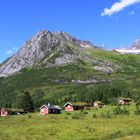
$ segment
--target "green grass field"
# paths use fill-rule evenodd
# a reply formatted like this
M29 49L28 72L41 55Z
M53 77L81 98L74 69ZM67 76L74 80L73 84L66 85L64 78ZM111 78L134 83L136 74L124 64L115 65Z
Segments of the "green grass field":
M113 112L113 108L116 108L114 107L108 106L101 109L93 109L87 110L83 112L79 111L74 111L70 113L64 112L62 112L62 114L53 115L51 114L43 116L39 115L39 113L28 114L16 116L12 116L2 117L0 119L0 140L139 140L140 138L140 116L134 114L135 109L135 105L134 104L130 106L129 107L129 115L114 115Z

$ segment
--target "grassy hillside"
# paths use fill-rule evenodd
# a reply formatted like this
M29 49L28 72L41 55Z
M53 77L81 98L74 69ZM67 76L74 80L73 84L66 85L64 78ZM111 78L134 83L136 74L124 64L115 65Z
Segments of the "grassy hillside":
M16 116L0 117L0 125L1 123L0 132L0 140L6 140L4 139L11 140L46 140L100 140L126 140L130 139L135 140L139 140L140 138L140 116L134 114L135 109L136 109L134 104L128 107L129 115L114 115L113 112L114 108L117 108L114 106L107 106L101 109L94 109L88 110L83 112L79 111L70 112L70 113L63 112L63 114L42 116L37 113L22 115Z
M131 55L133 54L122 55L116 52L112 52L106 51L99 49L87 49L83 48L82 53L87 53L91 57L91 61L87 62L78 59L75 63L67 65L49 68L36 69L36 68L29 69L25 68L26 69L21 70L19 74L11 76L4 78L0 78L0 106L14 107L18 107L18 102L23 94L24 91L28 90L31 94L35 104L37 109L42 103L46 102L50 102L62 105L67 101L85 101L91 104L95 100L101 100L106 103L114 103L117 97L121 96L134 98L134 100L138 100L140 98L139 93L140 89L139 85L140 81L140 55ZM115 70L110 73L95 69L95 66L103 67L108 66ZM93 80L93 79L97 81L97 83L82 84L75 82L78 80L85 81L89 80Z

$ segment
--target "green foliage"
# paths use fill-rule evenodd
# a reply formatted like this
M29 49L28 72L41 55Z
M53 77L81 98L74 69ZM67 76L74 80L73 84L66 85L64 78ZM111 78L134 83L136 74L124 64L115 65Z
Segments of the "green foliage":
M3 78L0 78L0 107L15 107L20 108L20 99L22 96L24 91L28 90L31 94L32 99L35 106L36 111L43 103L50 102L54 104L58 104L63 106L67 101L76 102L85 102L92 105L95 100L101 101L106 104L116 105L118 97L126 97L131 98L135 101L139 99L139 95L140 87L139 85L140 81L140 55L122 55L118 53L114 52L110 52L99 49L87 49L89 50L83 48L84 52L90 54L91 58L93 58L98 62L85 62L79 59L74 63L62 66L47 68L42 67L37 70L38 66L30 69L26 68L22 69L19 74ZM112 73L108 73L94 69L95 66L103 66L100 64L106 65L106 63L115 69ZM72 83L72 81L83 80L83 81L90 80L94 79L100 82L97 83L87 84ZM54 59L58 56L53 55ZM111 64L107 63L110 62ZM73 46L70 47L73 48ZM117 67L117 69L114 68Z
M111 118L112 117L112 113L110 111L106 111L101 113L101 117L106 118Z
M72 115L72 119L84 119L86 114L86 112L85 111L82 111L78 112L74 112Z
M136 104L136 109L135 114L140 115L140 100L138 100Z
M121 137L126 136L126 132L122 131L123 130L119 130L109 135L106 139L106 140L111 139L117 138Z
M96 113L93 113L93 118L97 118L98 117Z
M21 100L21 104L22 108L25 112L34 112L34 108L32 100L29 92L26 91L23 96Z
M124 106L117 106L116 109L115 107L113 111L114 115L121 115L119 114L129 115L130 113L128 109L128 107Z

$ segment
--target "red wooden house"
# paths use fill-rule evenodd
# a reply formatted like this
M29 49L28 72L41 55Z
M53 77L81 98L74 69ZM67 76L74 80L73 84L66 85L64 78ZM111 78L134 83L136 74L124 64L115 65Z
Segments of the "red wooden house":
M122 97L118 99L118 104L121 105L128 105L132 103L133 101L133 99L127 98L122 98Z
M1 116L14 115L18 115L26 113L26 112L23 111L23 109L9 108L2 108L0 111L1 112Z
M48 104L49 105L42 105L40 108L40 113L41 115L54 114L60 114L61 112L61 108L60 107L56 105L52 105Z
M40 108L40 114L43 115L47 115L48 113L48 106L46 105L42 105Z
M1 116L7 116L8 115L8 111L6 111L3 107L1 110Z
M73 105L69 102L68 102L63 106L65 107L65 111L73 111L74 109L73 110Z

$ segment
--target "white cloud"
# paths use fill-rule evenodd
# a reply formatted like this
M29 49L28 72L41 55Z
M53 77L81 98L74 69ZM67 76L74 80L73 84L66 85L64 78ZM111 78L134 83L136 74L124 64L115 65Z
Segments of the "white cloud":
M101 13L101 16L109 16L113 15L113 14L118 12L129 6L137 3L140 2L140 0L119 0L119 1L115 3L110 7L112 8L105 8L103 13Z
M16 47L12 48L12 49L5 52L5 53L9 55L18 50L18 49L19 48Z

